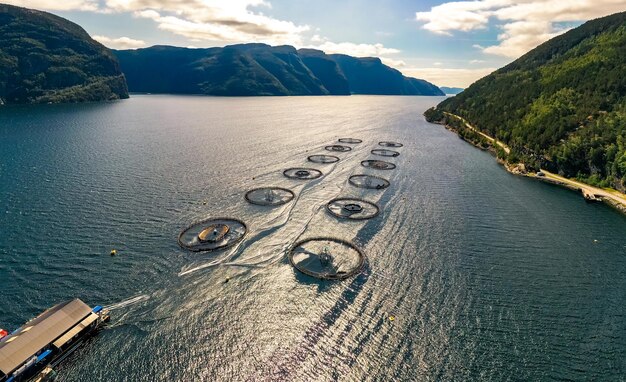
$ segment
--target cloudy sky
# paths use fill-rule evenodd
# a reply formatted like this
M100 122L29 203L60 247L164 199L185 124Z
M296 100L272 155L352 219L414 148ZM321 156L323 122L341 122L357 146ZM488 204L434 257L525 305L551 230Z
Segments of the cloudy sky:
M467 86L477 79L515 59L539 44L587 20L626 10L626 0L482 0L460 1L422 0L141 0L0 0L6 3L49 11L78 23L97 40L112 48L137 48L159 44L195 47L210 47L245 42L263 42L274 45L289 44L298 47L314 47L330 53L343 53L358 56L377 56L406 75L423 78L441 86Z

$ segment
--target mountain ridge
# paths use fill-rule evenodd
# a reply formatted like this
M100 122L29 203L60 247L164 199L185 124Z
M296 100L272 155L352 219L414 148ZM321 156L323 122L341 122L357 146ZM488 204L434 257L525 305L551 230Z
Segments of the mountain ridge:
M379 58L359 58L343 55L330 55L315 49L297 49L289 45L273 46L258 43L230 45L218 48L185 48L159 45L146 48L127 50L113 50L127 79L130 91L137 92L187 94L202 94L222 96L256 96L377 94L400 95L444 95L439 88L426 81L403 76L400 72L383 64ZM177 72L178 80L168 79L168 73Z

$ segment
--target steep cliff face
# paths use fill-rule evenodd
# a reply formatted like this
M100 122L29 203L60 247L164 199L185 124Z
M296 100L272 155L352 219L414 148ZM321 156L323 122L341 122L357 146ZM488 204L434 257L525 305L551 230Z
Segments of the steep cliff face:
M337 95L350 95L350 86L345 75L337 63L333 58L322 51L311 49L300 49L298 52L302 60L315 76L319 79L330 94Z
M397 70L383 64L380 59L371 57L361 58L338 54L329 55L338 65L347 78L351 92L357 94L407 95L445 95L438 87L426 81L404 76Z
M23 103L46 103L94 101L127 98L128 92L125 79L114 56L107 48L95 41L79 26L60 17L44 12L0 4L0 103L6 104Z

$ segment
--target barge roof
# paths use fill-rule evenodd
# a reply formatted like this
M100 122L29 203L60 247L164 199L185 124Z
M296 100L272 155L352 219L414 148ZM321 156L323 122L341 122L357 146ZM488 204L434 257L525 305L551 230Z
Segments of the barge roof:
M6 375L8 375L25 362L71 329L91 313L91 308L79 299L74 299L69 301L59 304L47 310L5 338L0 343L0 371Z

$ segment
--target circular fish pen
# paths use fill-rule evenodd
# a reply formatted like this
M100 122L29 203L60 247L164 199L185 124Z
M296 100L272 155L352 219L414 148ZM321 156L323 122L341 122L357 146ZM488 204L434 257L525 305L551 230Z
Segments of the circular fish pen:
M353 138L341 138L337 141L341 143L353 144L357 144L362 143L362 141L361 139Z
M335 238L316 237L301 241L294 245L289 252L288 256L290 264L297 270L306 275L320 279L329 280L342 280L353 276L359 273L363 270L365 263L365 255L358 247L347 241Z
M305 180L318 179L322 174L322 172L318 170L310 168L289 168L283 172L284 176L291 179Z
M381 141L380 143L379 141L379 146L386 147L392 147L396 148L403 147L403 144L401 143L390 141Z
M378 190L387 188L390 184L390 182L383 178L371 175L366 175L362 174L360 175L352 175L349 179L349 183L354 186L360 188L370 189L374 189Z
M367 168L370 168L380 170L391 170L396 168L396 165L392 163L379 160L365 160L361 162L361 165Z
M345 152L350 151L353 149L351 147L342 145L330 145L325 147L326 150L336 152Z
M392 150L384 149L374 149L370 152L374 155L382 156L387 157L396 157L400 155L400 153L396 151Z
M186 228L178 235L178 244L183 248L195 252L221 250L232 246L241 241L247 232L247 227L245 223L237 219L227 218L213 218L197 222Z
M264 206L276 206L288 203L295 197L295 194L289 189L277 187L263 187L261 188L256 188L249 191L245 194L245 199L252 204Z
M337 162L341 159L339 157L331 155L320 154L318 155L312 155L307 157L308 161L315 163L322 164L328 164Z
M379 207L374 203L358 198L336 198L327 203L326 208L330 214L339 218L353 220L367 220L376 217L380 211Z

